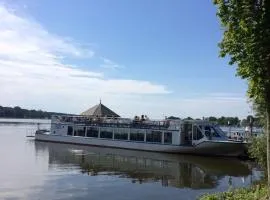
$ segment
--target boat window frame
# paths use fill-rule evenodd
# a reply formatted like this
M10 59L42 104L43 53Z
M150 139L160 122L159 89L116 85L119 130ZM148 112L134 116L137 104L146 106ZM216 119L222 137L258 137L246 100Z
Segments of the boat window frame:
M78 126L74 126L74 136L81 137L85 137L85 134L86 126L76 125Z
M202 132L204 132L201 127L203 127L201 125L193 124L192 131L192 141L197 141L204 138L205 136L206 135ZM197 133L199 132L200 133L200 137L198 138L197 136L196 138L194 137L199 135ZM196 136L195 133L194 128L195 130L196 128Z
M91 138L98 138L99 133L99 129L96 127L87 127L86 133L86 137ZM88 136L89 134L88 135L89 132L87 131L95 131L96 136Z
M215 129L213 125L205 125L204 128L204 132L206 137L209 138L214 138L212 137L216 138L220 138L223 136L221 135L220 135L218 131ZM210 132L206 131L206 127L209 127L210 128Z
M72 136L73 136L73 132L74 130L73 126L69 125L68 126L67 131L67 135ZM70 129L70 128L71 128L72 129ZM70 131L71 130L71 133Z
M164 139L163 143L166 144L172 144L172 139L173 133L169 131L164 131L164 132L163 138L164 137L163 141ZM170 134L170 138L169 142L167 141L165 141L165 134L169 134L168 133Z
M143 129L130 129L130 136L129 141L138 142L146 142L144 141L145 135L145 130ZM136 135L135 140L133 138L134 135ZM140 140L137 140L137 138L140 138ZM140 135L140 137L137 136Z
M99 131L100 133L100 134L99 138L102 139L113 139L113 130L114 129L110 128L101 127ZM110 133L111 135L111 137L101 137L103 136L104 133L105 135L106 136L106 134L107 134Z
M156 130L152 130L151 133L147 133L146 136L146 142L149 143L154 143L161 144L162 142L162 131ZM155 136L159 135L158 141L154 140L158 138ZM148 139L153 139L151 140ZM159 140L160 138L160 142Z
M115 128L114 131L114 140L118 140L127 141L128 139L128 135L129 133L124 129L126 128ZM121 136L125 135L125 137L123 137L115 138L118 136L116 135Z

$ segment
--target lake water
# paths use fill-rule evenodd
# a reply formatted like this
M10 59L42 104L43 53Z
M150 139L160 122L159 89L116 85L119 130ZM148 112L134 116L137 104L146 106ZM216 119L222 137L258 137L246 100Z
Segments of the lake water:
M117 149L81 146L41 142L37 142L30 138L26 138L26 134L30 131L36 129L37 125L33 123L7 123L0 122L0 158L1 162L0 169L0 199L15 200L42 200L55 199L59 200L70 199L80 200L93 199L129 200L148 199L164 199L177 200L181 199L186 200L193 199L205 193L210 193L227 190L230 186L235 187L245 187L249 185L254 181L260 178L261 172L255 167L254 163L241 161L236 159L204 157L134 151ZM44 128L49 127L46 121L41 121Z

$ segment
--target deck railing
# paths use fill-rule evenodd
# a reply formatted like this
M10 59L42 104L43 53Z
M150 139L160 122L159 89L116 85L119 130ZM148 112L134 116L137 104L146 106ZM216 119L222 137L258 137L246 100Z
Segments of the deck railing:
M82 116L53 116L52 119L52 123L70 123L77 124L77 125L81 124L85 126L109 127L124 128L128 128L149 129L157 129L161 130L176 129L175 123L174 122L173 124L171 120L162 120L158 121L150 120L133 120L125 118L110 118L106 117L106 118L97 117L93 118Z

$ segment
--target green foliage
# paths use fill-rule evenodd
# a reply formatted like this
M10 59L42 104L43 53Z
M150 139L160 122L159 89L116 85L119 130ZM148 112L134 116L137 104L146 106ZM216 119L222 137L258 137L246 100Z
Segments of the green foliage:
M215 117L211 116L207 119L211 122L217 122L218 119Z
M199 198L201 200L264 200L268 199L267 194L267 187L263 185L258 185L248 188L243 188L237 189L230 191L220 193L212 194L206 194Z
M230 125L235 126L241 125L240 124L240 119L237 117L226 117L222 116L218 118L211 116L205 119L209 120L211 122L216 122L220 125L222 125L227 126L229 121Z
M224 28L224 36L219 46L221 50L220 53L221 57L230 56L230 65L237 64L237 75L244 79L248 79L248 95L256 105L262 107L269 106L270 90L270 8L270 0L264 0L255 1L251 0L214 0L214 4L216 4L218 8L217 15L219 16L221 23Z
M223 116L219 117L209 116L211 117L205 117L202 119L212 122L220 124L218 125L226 126L228 125L228 121L229 122L231 126L248 126L249 124L248 120L247 119L243 119L242 121L237 117L227 117ZM254 120L254 127L260 127L262 126L260 121L259 117L255 117ZM167 118L169 119L180 119L172 116L170 117ZM186 117L188 118L184 118L184 120L189 120L193 119L190 117ZM197 119L195 120L199 120L201 119Z
M222 115L222 117L218 119L218 124L223 125L228 125L228 121L230 124L231 125L235 125L233 126L239 125L240 121L238 118L239 117L223 117Z
M179 117L171 116L166 119L176 120L181 119Z
M262 124L261 117L259 116L255 117L253 117L254 119L253 123L253 127L263 127L263 122ZM249 117L252 115L247 116L245 119L242 119L241 124L240 122L241 126L249 126L250 124Z
M193 120L193 118L189 117L185 118L182 120Z
M270 135L270 0L214 0L214 4L218 7L217 14L224 29L223 39L219 45L220 49L220 56L222 57L229 56L230 59L229 64L237 66L237 75L244 79L246 79L248 84L248 89L247 93L257 112L260 112L260 116L265 116L266 122L265 124L268 143L267 147L269 153L270 141L269 139ZM267 160L268 182L270 186L270 156L268 152Z
M257 161L259 165L265 169L267 168L267 147L266 149L267 143L266 137L267 136L263 135L262 136L254 138L253 137L249 146L248 151L248 152L251 158L253 158Z
M51 115L57 114L59 115L63 115L63 113L59 113L49 112L38 110L31 110L23 109L17 106L13 108L11 107L4 107L0 106L0 118L40 118L38 119L47 118L51 118Z

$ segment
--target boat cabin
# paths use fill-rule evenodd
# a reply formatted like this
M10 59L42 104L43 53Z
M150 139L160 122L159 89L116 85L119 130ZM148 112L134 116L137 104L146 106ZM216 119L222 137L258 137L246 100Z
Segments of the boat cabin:
M226 137L223 131L217 126L207 121L199 120L168 120L168 119L160 121L146 120L141 121L123 118L111 118L105 117L91 118L84 116L53 116L52 119L51 130L51 134L66 136L81 137L109 140L132 142L138 142L156 144L176 145L187 146L192 146L204 140L224 140Z

